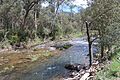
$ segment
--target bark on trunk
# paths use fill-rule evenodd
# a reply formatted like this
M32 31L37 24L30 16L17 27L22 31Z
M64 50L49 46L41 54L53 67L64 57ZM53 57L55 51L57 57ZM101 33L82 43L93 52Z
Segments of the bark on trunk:
M104 47L101 43L101 60L104 56Z
M92 48L92 44L89 31L90 23L86 22L86 30L88 43L89 53L89 60L90 58L89 62L89 66L91 66L93 61L93 57Z

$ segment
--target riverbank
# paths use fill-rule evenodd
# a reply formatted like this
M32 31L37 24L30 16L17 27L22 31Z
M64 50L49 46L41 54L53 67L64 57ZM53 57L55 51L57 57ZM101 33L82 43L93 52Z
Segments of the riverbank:
M0 53L0 75L5 75L10 73L14 71L16 72L20 72L22 71L32 69L30 68L34 67L35 64L39 62L40 63L38 64L43 63L49 59L49 58L54 56L58 56L60 55L60 51L58 50L51 51L47 49L43 48L44 49L37 49L26 51L27 50L19 51L14 51L4 52Z
M102 66L104 66L103 70L101 70L101 71L97 73L96 78L95 80L120 80L120 49L117 53L116 51L116 55L113 57L112 58L111 62L110 60L108 65L108 62L106 65L106 63Z

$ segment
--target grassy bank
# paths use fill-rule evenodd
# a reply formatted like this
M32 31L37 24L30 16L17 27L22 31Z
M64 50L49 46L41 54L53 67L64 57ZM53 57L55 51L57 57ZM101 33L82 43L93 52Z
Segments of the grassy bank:
M111 64L107 65L103 70L97 73L97 79L95 80L120 80L120 49L113 58L112 57Z

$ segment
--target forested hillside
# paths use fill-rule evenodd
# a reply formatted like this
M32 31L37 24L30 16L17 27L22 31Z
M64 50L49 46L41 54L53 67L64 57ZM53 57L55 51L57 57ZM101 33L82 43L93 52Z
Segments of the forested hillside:
M1 0L0 3L0 39L1 43L5 41L12 45L16 43L22 42L26 42L34 40L37 38L44 40L48 39L50 40L54 40L63 36L78 32L82 31L83 27L82 28L81 16L80 12L76 13L72 10L74 7L69 1L65 0ZM64 12L62 8L64 5L70 6L71 12ZM49 2L49 5L45 7L41 5L46 4L48 4Z

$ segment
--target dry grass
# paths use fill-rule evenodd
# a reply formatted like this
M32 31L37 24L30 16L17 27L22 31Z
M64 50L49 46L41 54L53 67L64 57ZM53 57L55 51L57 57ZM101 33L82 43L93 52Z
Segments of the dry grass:
M14 70L16 71L27 70L25 69L30 69L36 64L39 62L39 64L45 62L43 61L49 60L47 59L53 56L57 56L56 55L58 56L59 55L59 51L58 50L54 51L50 51L46 49L36 49L38 50L23 51L18 52L10 51L12 52L1 53L0 56L0 74L7 73L8 73Z

